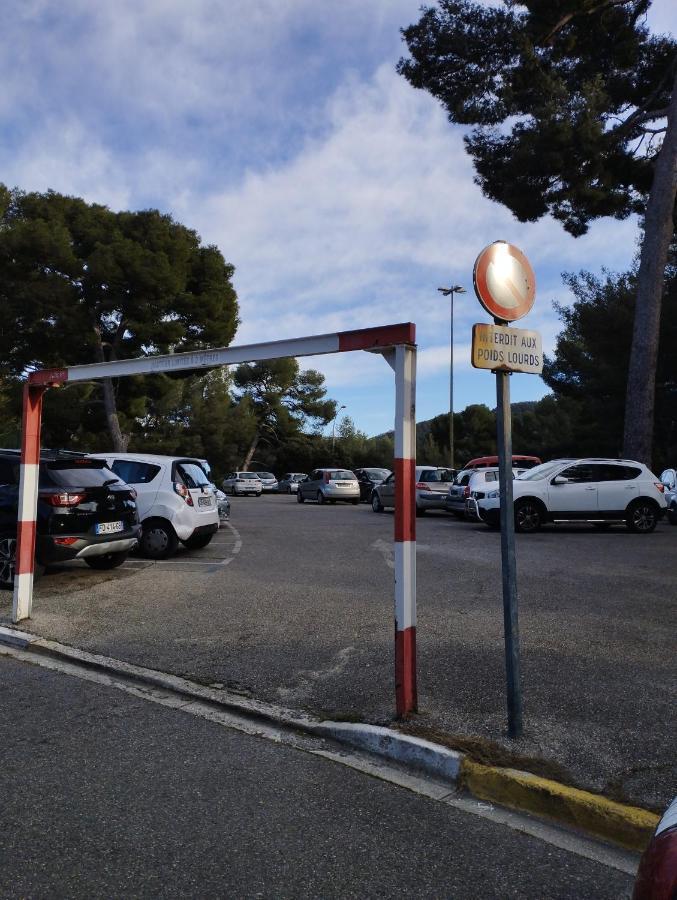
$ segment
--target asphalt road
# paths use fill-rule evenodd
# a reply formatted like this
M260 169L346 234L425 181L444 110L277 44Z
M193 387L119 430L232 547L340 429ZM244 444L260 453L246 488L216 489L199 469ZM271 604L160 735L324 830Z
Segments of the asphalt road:
M409 724L421 733L475 739L475 750L628 801L660 809L677 793L675 741L677 622L674 564L677 530L663 523L653 535L634 535L621 528L599 533L588 527L551 527L536 535L517 537L525 733L517 743L506 738L499 533L443 515L431 514L418 521L418 659L420 712ZM208 548L155 566L139 559L112 573L94 573L78 565L45 576L37 589L31 631L80 647L209 683L216 683L262 699L331 716L388 723L394 712L393 652L392 514L375 515L369 507L298 505L294 497L267 496L233 500L232 529L223 529Z
M112 689L0 656L0 738L3 750L0 784L3 812L0 833L0 897L343 897L540 898L628 898L633 878L591 861L300 750L252 737Z

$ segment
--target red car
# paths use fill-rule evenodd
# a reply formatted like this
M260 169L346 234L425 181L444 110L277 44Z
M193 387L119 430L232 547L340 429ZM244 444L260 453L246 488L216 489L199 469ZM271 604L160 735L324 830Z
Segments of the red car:
M658 825L651 841L641 859L633 894L633 900L673 900L677 895L677 796L665 812Z

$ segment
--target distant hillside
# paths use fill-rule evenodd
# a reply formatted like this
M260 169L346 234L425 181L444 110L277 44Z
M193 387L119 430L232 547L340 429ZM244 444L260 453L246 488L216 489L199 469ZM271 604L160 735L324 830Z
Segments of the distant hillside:
M438 415L430 419L417 422L416 428L417 436L417 441L425 439L426 436L430 434L433 428L433 423L437 422L441 417L447 418L447 412ZM525 413L534 410L539 401L524 401L511 404L511 410L513 416ZM391 430L376 436L378 438L385 437L394 438L394 431ZM492 408L491 412L494 416L497 408ZM455 416L459 415L459 411L455 411Z

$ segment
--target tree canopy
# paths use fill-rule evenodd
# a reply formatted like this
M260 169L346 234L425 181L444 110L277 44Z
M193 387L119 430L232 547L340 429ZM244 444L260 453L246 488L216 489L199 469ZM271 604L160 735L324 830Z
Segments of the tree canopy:
M0 186L0 301L4 313L0 331L0 369L9 376L20 376L27 368L58 366L228 345L238 324L236 295L231 280L234 271L215 246L203 246L197 233L156 210L116 213L103 206L55 193L26 193ZM153 392L146 379L122 379L116 387L107 378L103 381L103 407L115 450L126 449L135 419L145 413L144 398ZM171 386L171 378L155 384Z
M443 103L451 122L472 127L464 142L474 162L477 182L487 196L507 206L520 221L534 221L549 213L576 237L586 232L592 220L604 216L623 218L635 212L643 216L644 234L636 285L637 295L627 381L624 421L624 454L650 463L651 458L659 329L668 248L674 232L674 211L677 188L677 45L671 37L650 35L645 20L651 0L503 0L502 5L489 6L470 0L438 0L437 5L424 8L419 22L403 30L411 57L401 59L397 69L414 86L428 91Z

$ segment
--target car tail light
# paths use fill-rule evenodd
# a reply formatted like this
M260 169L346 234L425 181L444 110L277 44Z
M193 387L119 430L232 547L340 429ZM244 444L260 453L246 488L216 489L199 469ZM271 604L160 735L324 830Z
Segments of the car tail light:
M415 485L415 489L423 490L427 490L427 484L422 482L417 482Z
M665 489L665 485L661 482L655 482L654 484L656 488L660 493L664 493Z
M183 483L174 482L174 489L177 494L185 501L187 505L193 507L194 505L192 497L187 487Z
M72 545L77 542L78 538L76 537L64 537L62 538L54 538L54 543L58 545L68 546Z
M61 492L63 493L48 494L43 498L51 505L57 507L69 507L76 506L85 500L86 495L82 493L77 493Z

